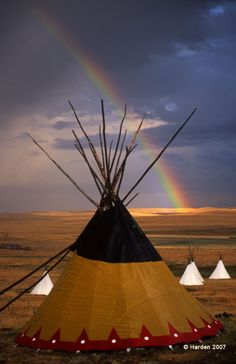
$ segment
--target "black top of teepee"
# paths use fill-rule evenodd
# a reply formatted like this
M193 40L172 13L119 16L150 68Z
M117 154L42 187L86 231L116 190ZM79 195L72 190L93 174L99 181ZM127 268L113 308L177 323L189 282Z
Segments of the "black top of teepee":
M95 214L72 247L71 250L76 250L77 254L86 258L96 260L115 263L136 262L154 261L161 260L160 256L149 240L123 204L119 199L112 208L102 212L98 209Z

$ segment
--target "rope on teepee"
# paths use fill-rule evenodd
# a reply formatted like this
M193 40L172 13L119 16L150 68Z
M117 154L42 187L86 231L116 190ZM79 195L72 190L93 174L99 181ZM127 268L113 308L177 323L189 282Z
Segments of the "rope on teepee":
M28 278L43 267L52 261L65 252L69 252L71 247L74 245L72 243L71 245L67 247L58 253L36 268L32 271L15 282L1 291L0 290L0 295L4 294L6 292L22 282Z
M55 263L49 268L45 274L44 274L35 282L22 291L22 292L12 299L6 304L0 308L0 312L1 312L7 308L9 306L23 295L33 288L36 285L45 277L47 273L48 273L58 265L65 257L69 252L70 251L67 247L67 249L64 255Z

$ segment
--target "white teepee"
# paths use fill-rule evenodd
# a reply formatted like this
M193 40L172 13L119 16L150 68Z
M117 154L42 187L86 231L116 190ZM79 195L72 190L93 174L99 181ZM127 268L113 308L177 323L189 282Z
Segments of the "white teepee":
M194 261L194 256L195 258L197 251L198 253L198 248L193 247L189 246L187 250L187 255L186 257L188 261L188 264L180 280L180 283L184 285L202 285L204 280L197 267Z
M216 267L212 274L210 275L209 279L229 279L231 278L226 269L222 260L220 259L218 262Z
M203 285L202 281L198 275L197 276L196 271L194 268L194 264L193 266L192 262L188 264L179 282L183 285L191 285L189 286L196 285Z
M49 275L47 272L48 271L46 271L42 274L46 276L35 286L34 287L30 293L33 294L44 295L48 295L53 287L53 284Z

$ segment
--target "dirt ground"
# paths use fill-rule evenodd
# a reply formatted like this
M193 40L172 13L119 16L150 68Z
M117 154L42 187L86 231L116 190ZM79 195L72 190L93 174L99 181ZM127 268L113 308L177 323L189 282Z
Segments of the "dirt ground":
M198 246L196 262L205 280L204 285L186 288L215 315L220 315L220 319L224 321L226 329L219 337L205 340L206 348L189 349L184 350L182 346L175 347L174 351L164 348L134 349L129 352L104 352L72 354L57 352L42 351L38 352L27 348L14 346L14 338L18 331L31 316L43 301L44 297L27 294L15 302L0 314L0 363L7 363L11 364L20 363L109 363L113 364L122 363L165 363L169 362L190 363L206 363L221 362L236 363L236 232L236 209L207 209L186 211L182 213L155 211L132 210L132 212L139 224L155 245L161 255L175 275L179 276L183 273L186 263L187 245ZM22 250L0 249L0 290L18 279L73 242L91 217L91 212L37 212L17 214L0 214L0 243L17 243L31 250ZM227 280L208 280L209 275L219 259L220 250L226 267L233 279ZM43 269L23 284L14 288L0 297L0 307L41 276ZM54 282L61 273L66 262L64 261L49 274Z

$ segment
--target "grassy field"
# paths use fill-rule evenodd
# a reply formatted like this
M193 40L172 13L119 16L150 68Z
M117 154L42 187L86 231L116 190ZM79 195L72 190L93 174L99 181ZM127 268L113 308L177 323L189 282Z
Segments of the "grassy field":
M206 340L203 343L211 346L206 349L185 350L180 346L175 348L173 352L165 348L156 348L133 350L129 353L124 351L113 353L90 353L70 354L59 352L36 352L30 349L14 346L14 338L18 330L33 314L45 297L25 295L0 314L0 363L103 363L166 363L171 361L182 363L192 363L235 362L236 344L236 239L236 209L203 209L191 210L180 213L173 211L167 213L162 210L154 209L132 210L132 212L138 222L155 246L174 274L179 277L183 273L186 263L187 245L199 246L196 262L205 280L205 285L186 288L215 315L220 315L225 324L226 330L218 337ZM0 214L0 243L18 243L31 250L18 250L0 249L0 289L4 288L73 242L93 214L89 212L36 212L34 213L8 214ZM214 268L219 258L219 251L223 254L224 262L232 280L214 281L207 279ZM0 307L24 288L33 283L42 273L42 271L36 274L20 286L15 287L5 295L0 296ZM55 283L67 261L63 261L50 275ZM220 345L227 344L223 350Z

